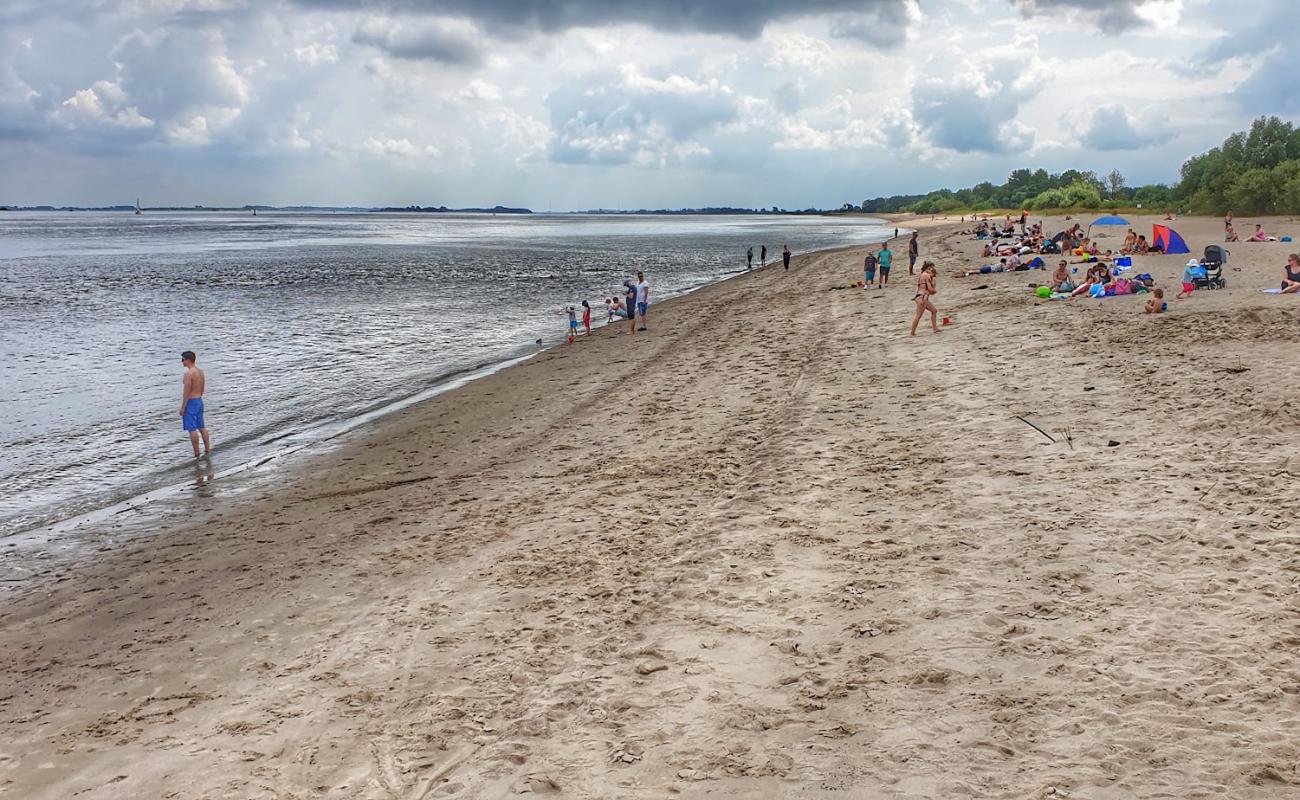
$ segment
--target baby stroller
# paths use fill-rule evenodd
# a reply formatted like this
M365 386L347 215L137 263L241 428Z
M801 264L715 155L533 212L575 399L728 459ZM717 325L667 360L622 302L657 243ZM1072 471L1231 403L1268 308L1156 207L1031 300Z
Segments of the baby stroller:
M1221 289L1226 288L1226 281L1222 275L1223 267L1228 262L1229 251L1218 245L1206 245L1201 263L1205 270L1205 277L1199 278L1194 281L1196 288L1211 289Z

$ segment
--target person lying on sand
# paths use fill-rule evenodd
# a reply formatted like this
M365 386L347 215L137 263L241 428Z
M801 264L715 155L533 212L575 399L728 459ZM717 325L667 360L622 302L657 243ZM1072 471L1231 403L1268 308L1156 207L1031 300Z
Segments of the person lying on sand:
M1293 253L1288 256L1288 262L1285 266L1285 277L1281 285L1282 293L1300 293L1300 254Z
M1105 251L1085 256L1074 263L1088 263L1109 262L1113 260L1113 254L1111 250L1105 250Z
M1167 310L1167 306L1163 300L1163 289L1157 288L1152 291L1152 297L1145 303L1144 312L1150 314L1157 314L1162 313Z
M1252 242L1266 242L1270 240L1263 229L1261 224L1256 224L1254 233L1245 241Z

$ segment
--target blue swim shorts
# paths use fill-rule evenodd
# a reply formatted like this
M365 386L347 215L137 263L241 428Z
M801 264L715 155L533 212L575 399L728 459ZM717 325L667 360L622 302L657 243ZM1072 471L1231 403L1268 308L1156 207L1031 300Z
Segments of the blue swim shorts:
M205 428L204 417L204 408L202 398L191 398L186 403L184 413L182 418L184 431L197 431Z
M645 317L648 307L648 303L644 302L638 302L637 306L640 316Z

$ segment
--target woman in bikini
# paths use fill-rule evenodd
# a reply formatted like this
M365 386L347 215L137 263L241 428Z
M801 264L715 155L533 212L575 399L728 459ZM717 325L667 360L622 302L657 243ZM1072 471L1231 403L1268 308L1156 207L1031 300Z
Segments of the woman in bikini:
M937 272L933 262L926 260L923 265L917 280L917 291L914 297L915 305L915 313L912 321L909 336L915 336L918 324L925 311L930 311L932 328L935 333L940 332L937 322L937 310L930 299L937 291L936 284Z

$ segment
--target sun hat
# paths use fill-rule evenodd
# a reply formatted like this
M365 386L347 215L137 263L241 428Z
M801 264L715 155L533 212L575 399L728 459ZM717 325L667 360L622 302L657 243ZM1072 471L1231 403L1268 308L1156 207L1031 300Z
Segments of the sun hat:
M1191 267L1200 265L1200 261L1198 259L1192 258L1187 263L1185 266Z

